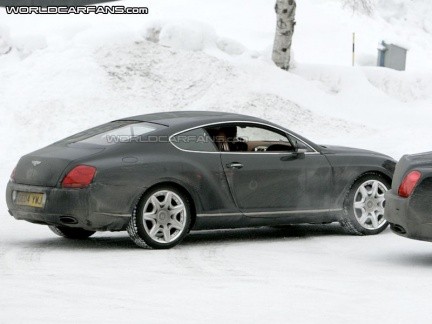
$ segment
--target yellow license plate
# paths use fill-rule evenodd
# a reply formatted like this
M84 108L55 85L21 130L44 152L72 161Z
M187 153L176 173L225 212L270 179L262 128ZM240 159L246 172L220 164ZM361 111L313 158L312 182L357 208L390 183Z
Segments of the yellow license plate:
M17 194L15 202L17 205L29 206L33 207L42 208L44 207L44 194L42 193L21 192L20 192L17 192Z

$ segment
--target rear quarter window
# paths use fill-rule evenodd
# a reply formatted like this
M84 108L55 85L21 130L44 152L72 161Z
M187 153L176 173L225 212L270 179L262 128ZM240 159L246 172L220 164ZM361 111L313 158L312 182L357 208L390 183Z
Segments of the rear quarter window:
M74 143L90 144L106 146L121 143L130 142L138 140L141 136L149 134L160 129L166 128L166 126L146 122L128 121L115 121L113 122L101 125L76 134L58 142L55 144L76 144Z
M200 128L184 132L174 136L170 138L171 143L176 147L182 150L190 151L203 152L218 152L213 142L205 129Z

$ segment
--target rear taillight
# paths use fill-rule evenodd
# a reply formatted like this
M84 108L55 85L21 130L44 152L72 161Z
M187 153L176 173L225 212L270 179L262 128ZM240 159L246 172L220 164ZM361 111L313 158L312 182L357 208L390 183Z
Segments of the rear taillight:
M71 170L64 178L61 184L63 188L84 188L88 186L92 182L96 172L96 168L91 166L83 165L79 165Z
M10 180L11 182L15 182L16 168L17 167L15 167L12 172L10 176Z
M400 186L399 185L398 195L404 198L408 198L412 193L414 189L421 177L421 172L417 171L410 171L405 177L402 182Z

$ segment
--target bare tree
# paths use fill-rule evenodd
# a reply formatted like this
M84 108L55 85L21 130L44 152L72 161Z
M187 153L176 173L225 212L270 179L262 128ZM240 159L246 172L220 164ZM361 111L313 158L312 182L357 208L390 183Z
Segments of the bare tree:
M352 9L353 13L361 13L365 14L370 15L373 13L374 9L374 1L372 0L343 0L343 6Z
M291 53L291 47L295 24L296 2L295 0L276 0L275 10L277 15L277 23L274 43L273 50L272 58L275 64L282 69L289 70L290 65Z

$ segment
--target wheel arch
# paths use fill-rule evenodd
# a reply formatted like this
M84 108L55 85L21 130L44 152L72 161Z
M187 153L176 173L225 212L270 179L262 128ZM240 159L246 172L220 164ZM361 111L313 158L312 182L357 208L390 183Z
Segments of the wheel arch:
M343 191L340 195L338 201L338 206L344 207L344 205L345 201L351 190L357 181L363 177L370 175L376 175L381 176L385 179L387 180L391 187L392 179L390 175L383 172L379 170L369 170L361 173L354 178L354 180L350 181L345 187ZM387 188L390 190L392 188Z
M187 186L178 182L171 180L164 180L153 184L144 190L142 192L136 200L134 206L134 212L141 201L143 196L147 193L158 188L167 187L172 187L176 189L186 196L190 203L191 211L190 209L191 215L191 223L190 227L191 229L195 226L197 211L197 204L198 200L197 196L192 194L190 189L188 190Z
M377 170L372 170L364 172L357 177L351 184L351 188L357 180L363 177L370 175L377 175L381 176L388 181L390 186L391 186L392 181L392 177L388 174L384 172ZM388 189L390 189L389 187Z

